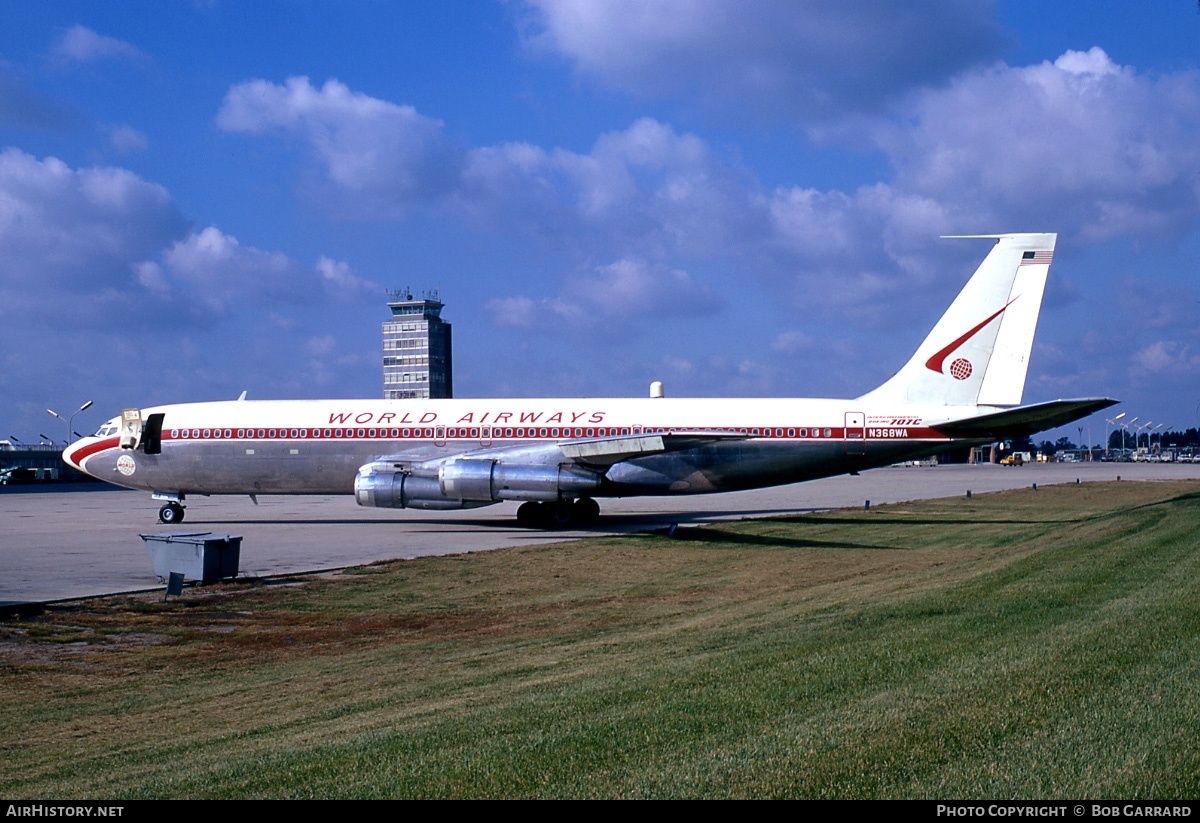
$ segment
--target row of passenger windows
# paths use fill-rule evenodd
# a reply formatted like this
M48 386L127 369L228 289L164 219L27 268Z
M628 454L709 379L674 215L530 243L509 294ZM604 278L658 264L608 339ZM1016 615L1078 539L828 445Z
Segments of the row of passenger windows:
M599 437L629 435L631 428L505 427L440 427L433 428L336 428L314 429L303 428L215 429L171 429L170 439L282 439L375 438L379 437L396 439L411 438L438 439L536 437ZM792 438L797 437L808 438L811 430L807 428L750 428L716 428L693 431L722 431L760 437ZM686 433L687 429L644 428L640 433L648 434L673 432ZM812 428L811 437L833 437L832 428Z

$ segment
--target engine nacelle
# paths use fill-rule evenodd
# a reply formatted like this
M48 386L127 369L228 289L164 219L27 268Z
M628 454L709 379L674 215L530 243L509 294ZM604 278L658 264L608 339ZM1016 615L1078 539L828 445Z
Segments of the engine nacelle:
M441 510L475 508L491 503L449 499L442 495L437 478L416 476L397 471L389 463L379 463L365 465L360 469L354 484L356 501L359 505L369 507L434 509Z
M447 462L440 467L438 477L443 495L451 499L496 501L507 500L538 501L550 502L587 495L600 487L603 478L596 472L570 465L511 465L490 460L466 458Z
M355 478L355 494L358 505L370 507L438 509L460 509L481 507L505 500L554 501L584 496L600 488L602 477L595 472L572 466L509 465L481 459L461 459L442 464L436 477L410 474L396 469L395 465L385 461L364 465Z

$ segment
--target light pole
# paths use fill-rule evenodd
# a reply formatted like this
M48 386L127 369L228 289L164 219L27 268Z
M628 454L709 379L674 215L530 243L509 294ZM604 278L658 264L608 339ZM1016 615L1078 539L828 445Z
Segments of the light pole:
M1138 427L1139 431L1138 440L1135 444L1135 449L1140 449L1140 431L1147 431L1147 456L1149 455L1150 443L1154 424L1149 419L1144 423Z
M1123 461L1126 456L1126 442L1125 437L1128 430L1139 418L1138 417L1134 417L1126 423L1121 424L1122 432L1122 453L1121 457Z
M50 409L46 409L50 415L67 423L67 445L70 445L73 432L73 420L75 416L92 406L93 401L89 400L82 405L78 410L71 414L69 418L64 418L56 412Z
M1112 419L1106 419L1105 442L1105 447L1104 452L1106 456L1110 455L1108 426L1112 426L1116 427L1121 419L1127 415L1123 412Z

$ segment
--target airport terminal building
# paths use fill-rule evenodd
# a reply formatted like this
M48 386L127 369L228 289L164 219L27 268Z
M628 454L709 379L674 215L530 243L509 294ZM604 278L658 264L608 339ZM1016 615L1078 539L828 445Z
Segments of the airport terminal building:
M436 290L416 299L407 289L390 293L389 307L393 317L383 323L383 398L390 399L448 398L453 397L452 380L452 348L451 325L440 318L443 305Z

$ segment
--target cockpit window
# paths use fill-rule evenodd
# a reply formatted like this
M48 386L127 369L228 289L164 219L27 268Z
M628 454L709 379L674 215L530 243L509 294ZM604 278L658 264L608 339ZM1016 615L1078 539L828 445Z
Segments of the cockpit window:
M114 419L107 422L101 426L99 430L95 433L94 437L105 437L117 434L119 427L118 421Z

